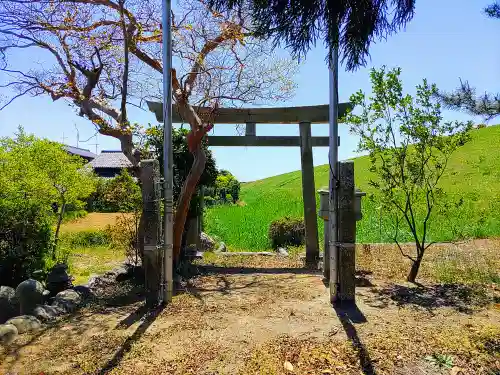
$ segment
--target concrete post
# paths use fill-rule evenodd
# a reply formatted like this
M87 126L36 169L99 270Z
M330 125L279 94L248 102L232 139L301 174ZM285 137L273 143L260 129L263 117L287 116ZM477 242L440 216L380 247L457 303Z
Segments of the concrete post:
M329 280L330 270L329 244L329 227L330 229L329 220L329 192L328 188L323 188L318 190L320 206L319 208L318 215L324 222L324 236L323 259L323 275L325 280Z
M306 231L306 261L307 265L316 267L318 262L319 254L318 236L316 210L315 188L313 159L311 137L311 122L302 122L299 124L300 134L301 158L302 180L302 188L304 208L304 216Z
M339 229L338 233L339 253L339 284L338 299L342 302L354 302L355 298L355 240L356 224L355 201L354 174L354 163L351 161L339 162L339 181L340 183L338 191L338 223Z
M330 279L330 266L329 245L329 229L330 227L328 219L324 219L324 236L323 257L323 277L326 281Z
M144 233L143 235L144 245L144 253L142 261L145 274L145 284L147 293L146 298L146 302L148 306L154 306L158 304L160 299L161 269L161 253L159 249L161 230L160 203L160 177L159 162L156 160L145 160L140 163L142 189Z

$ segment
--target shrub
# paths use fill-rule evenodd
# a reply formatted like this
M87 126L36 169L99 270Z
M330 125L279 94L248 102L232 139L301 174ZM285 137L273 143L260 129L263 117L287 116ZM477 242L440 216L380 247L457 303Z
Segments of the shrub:
M0 285L5 285L16 287L21 281L34 276L34 272L45 269L45 260L53 246L51 223L49 213L30 201L26 201L23 205L16 205L13 207L0 202Z
M123 215L117 218L115 225L107 229L111 239L111 246L116 249L122 250L130 263L136 265L138 265L141 255L139 251L138 235L140 220L140 212L136 212L131 215Z
M204 202L205 206L210 207L216 204L216 200L210 196L205 196L204 198Z
M61 239L63 242L72 248L83 247L90 247L107 245L111 243L111 233L107 230L84 230L86 231L73 232L64 234Z
M85 217L89 213L85 210L81 208L75 207L70 207L70 209L67 208L64 214L64 217L63 222L67 222L79 219Z
M142 202L142 198L140 188L138 184L126 170L122 170L121 174L111 179L100 179L97 185L96 192L87 200L87 210L95 212L132 212L140 208Z
M303 218L295 218L285 217L272 222L269 228L268 236L272 247L275 248L282 246L299 246L304 244L305 234L305 226Z

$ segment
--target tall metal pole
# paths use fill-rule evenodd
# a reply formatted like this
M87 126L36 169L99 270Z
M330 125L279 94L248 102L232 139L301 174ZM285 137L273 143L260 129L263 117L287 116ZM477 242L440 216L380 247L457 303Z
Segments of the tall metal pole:
M338 174L338 48L334 48L331 54L329 70L329 85L330 89L329 102L329 163L330 167L329 180L329 241L328 246L330 274L329 285L331 303L333 303L337 300L338 288L338 248L337 244L338 234L337 214L338 208L337 182Z
M173 156L172 149L172 47L171 24L171 0L162 0L162 28L163 32L162 45L163 71L163 105L164 139L163 149L164 161L164 232L163 265L163 302L167 303L172 300L173 292L173 173L172 160Z

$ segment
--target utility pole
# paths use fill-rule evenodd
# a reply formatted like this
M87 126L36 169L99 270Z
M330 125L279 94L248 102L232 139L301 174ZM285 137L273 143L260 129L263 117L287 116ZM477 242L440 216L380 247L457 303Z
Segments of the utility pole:
M172 59L171 10L171 0L162 0L162 49L163 71L163 110L164 132L163 150L164 156L164 193L163 248L162 280L163 286L163 303L167 303L171 302L173 294L173 171L172 130Z
M98 139L98 135L96 132L95 137L95 143L91 144L89 144L90 146L95 145L95 152L97 155L98 151L98 144L99 146Z
M329 237L328 251L330 272L329 273L329 281L330 299L332 303L336 302L338 294L338 268L339 264L338 243L338 225L337 221L338 207L338 154L338 47L334 47L330 54L329 75L330 98L329 107L329 192Z

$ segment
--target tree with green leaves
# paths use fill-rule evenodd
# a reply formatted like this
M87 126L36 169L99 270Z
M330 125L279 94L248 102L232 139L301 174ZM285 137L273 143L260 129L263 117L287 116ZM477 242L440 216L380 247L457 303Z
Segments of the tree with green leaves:
M481 95L478 95L475 88L468 83L470 82L460 80L460 85L455 91L450 93L444 92L438 92L436 96L444 106L450 109L460 110L476 116L482 116L488 121L500 115L500 93L489 93L487 92ZM498 1L484 8L484 12L489 18L500 19L500 3Z
M388 70L384 67L379 70L371 69L372 96L368 96L360 90L349 98L357 110L346 115L346 123L351 126L351 131L359 137L359 151L369 153L373 178L370 183L377 191L383 208L392 219L394 230L394 240L403 255L411 261L412 265L407 278L411 283L415 281L425 252L432 243L428 237L429 222L438 208L445 207L446 195L440 186L440 181L446 169L449 158L456 150L468 141L472 122L442 122L441 106L432 99L437 92L437 88L426 81L416 87L416 97L403 93L400 69ZM415 254L406 254L398 241L402 225L410 231L415 244Z
M188 147L186 139L189 133L187 129L181 128L172 128L173 167L174 174L173 179L173 192L174 200L177 200L193 164L194 158ZM155 158L159 160L161 173L163 174L163 126L159 125L150 127L146 130L145 147L148 152L152 152ZM197 186L214 187L217 176L216 164L211 150L209 150L207 141L203 141L203 146L206 157L206 164ZM192 217L200 209L198 199L198 194L194 193L191 202L188 217Z
M34 271L44 269L48 255L56 256L52 227L56 221L56 243L66 205L76 204L90 194L94 185L92 172L83 168L85 161L78 157L69 155L60 144L28 135L21 128L14 138L0 138L0 285L17 285L20 281L33 276ZM56 219L52 210L53 203L57 203L58 207Z
M161 99L162 56L161 2L156 0L1 0L0 8L0 111L18 98L28 96L48 96L54 101L66 100L98 133L118 139L123 152L133 165L138 178L141 158L139 139L141 127L130 118L130 106L143 108L148 100ZM175 263L181 258L182 238L192 196L195 192L207 161L202 141L212 128L218 106L237 107L247 103L258 104L286 100L292 96L295 88L293 77L298 67L297 63L273 53L270 43L257 37L252 30L252 21L247 10L216 12L209 10L204 0L181 0L174 8L172 14L172 52L175 69L172 69L172 94L175 108L190 129L186 141L194 161L176 202L173 233L173 250ZM44 55L44 64L38 64L31 58L37 54ZM20 58L27 62L21 66L16 63Z
M327 57L329 58L333 48L338 47L340 52L341 60L345 62L347 70L353 70L360 66L365 65L371 43L385 38L389 35L396 32L412 19L414 14L415 0L359 0L349 1L327 0L314 1L308 0L292 0L288 1L278 0L263 1L259 0L209 0L208 5L219 11L238 9L250 9L255 34L264 38L273 38L275 45L283 44L291 49L294 54L299 57L306 55L310 48L315 46L318 39L322 39L329 51Z
M15 187L21 189L21 193L31 197L37 200L49 210L55 202L57 206L57 218L55 234L55 248L58 242L60 228L66 209L68 205L82 205L84 200L95 190L96 180L92 170L84 168L86 161L78 156L72 155L66 152L61 144L45 139L37 138L33 135L27 135L21 127L15 138L5 138L0 141L3 153L4 166L8 166L7 172L3 176L8 187L10 178L21 179L22 187ZM52 256L55 257L55 249Z
M236 178L233 174L226 170L220 170L216 179L216 184L215 182L217 192L219 192L223 201L226 201L226 194L230 194L232 199L233 203L236 203L239 199L239 194L241 186L240 182Z

